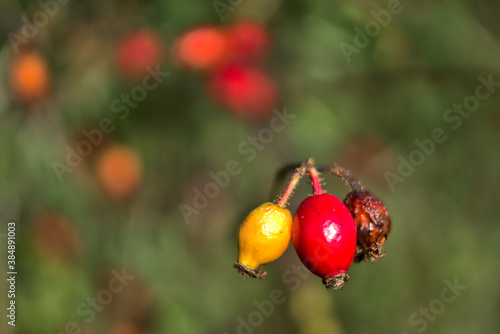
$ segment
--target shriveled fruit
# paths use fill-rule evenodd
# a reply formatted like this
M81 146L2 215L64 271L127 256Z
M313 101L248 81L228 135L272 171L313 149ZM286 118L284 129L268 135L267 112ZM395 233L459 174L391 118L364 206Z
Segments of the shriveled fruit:
M240 227L238 240L239 242L239 252L238 261L234 265L241 274L246 274L251 277L257 277L261 278L265 277L266 273L261 274L258 267L275 260L281 256L286 249L290 241L291 233L292 216L289 210L275 204L267 202L254 209L246 218Z
M381 247L386 241L391 228L391 221L387 210L381 201L367 190L361 191L353 191L349 193L344 201L347 208L351 213L356 225L357 231L357 249L355 262L359 262L363 260L368 261L372 261L385 255L385 253L381 253Z

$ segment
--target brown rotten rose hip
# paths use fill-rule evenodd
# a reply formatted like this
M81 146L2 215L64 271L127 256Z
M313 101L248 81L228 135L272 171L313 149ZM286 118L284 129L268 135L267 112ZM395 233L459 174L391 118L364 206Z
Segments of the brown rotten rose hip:
M346 206L353 216L357 229L357 250L354 262L359 262L363 260L368 261L373 261L385 255L381 250L382 245L386 242L391 226L391 221L386 208L380 200L379 200L367 190L354 190L348 194L344 201Z

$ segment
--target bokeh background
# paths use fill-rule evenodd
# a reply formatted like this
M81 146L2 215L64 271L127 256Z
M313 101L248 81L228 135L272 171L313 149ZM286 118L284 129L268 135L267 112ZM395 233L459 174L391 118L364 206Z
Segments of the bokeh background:
M496 333L500 331L499 247L500 233L497 209L499 196L500 87L494 86L489 96L466 117L446 111L474 94L482 76L500 82L500 9L495 1L401 1L399 11L347 60L340 45L356 46L356 27L363 31L376 13L387 9L391 1L165 1L25 1L3 0L0 4L0 181L2 308L6 313L7 221L17 222L16 257L16 327L8 326L2 314L1 333L314 333ZM300 264L292 245L279 260L265 266L270 276L262 281L241 278L232 266L237 254L237 228L247 213L254 207L279 195L274 185L276 171L283 165L311 157L319 164L341 163L385 202L394 226L385 247L388 255L377 262L352 265L345 291L326 291L318 277L295 274L290 269ZM388 172L398 175L402 160L418 157L416 140L429 139L436 128L442 128L447 138L399 180L387 182ZM205 201L197 197L232 160L238 162L239 171ZM228 56L224 40L241 22L252 23L242 47ZM154 89L143 90L146 66L167 73ZM293 115L281 131L263 134L278 110ZM324 176L328 192L343 198L349 189L334 177ZM439 302L448 282L465 286L451 303ZM311 191L307 182L300 184L289 206L292 212ZM136 278L124 281L121 292L108 293L115 274L122 271ZM267 305L273 293L283 293L279 303L260 311L258 305ZM94 144L85 147L85 133L103 127L107 132L94 132ZM189 32L208 29L189 43L181 48ZM68 148L85 152L85 156L68 158ZM141 97L127 106L122 93ZM261 134L253 152L242 152ZM37 23L35 32L26 22Z

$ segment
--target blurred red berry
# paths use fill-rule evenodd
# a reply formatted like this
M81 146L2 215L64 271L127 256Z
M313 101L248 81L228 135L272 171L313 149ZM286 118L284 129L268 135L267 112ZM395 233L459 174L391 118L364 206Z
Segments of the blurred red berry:
M34 247L38 255L46 261L64 264L70 264L79 260L82 254L82 241L78 231L72 222L67 219L67 217L57 212L48 211L40 214L35 217L33 228Z
M225 105L231 111L246 118L255 119L262 119L270 115L277 102L277 88L273 79L260 69L253 67L248 67L236 65L230 65L220 69L211 76L209 83L209 91L213 98Z
M225 33L222 30L215 27L206 26L195 28L185 33L178 38L174 45L173 52L173 56L178 63L186 67L197 70L209 70L219 65L223 58L225 57L227 49L227 41Z
M251 62L260 60L270 47L270 37L268 31L261 23L248 21L241 21L229 28L227 35L228 36L229 52L228 58L232 61L243 62Z
M142 29L140 30L132 31L122 37L117 48L115 57L116 65L120 73L129 78L138 79L142 78L147 72L147 67L155 68L161 61L162 55L162 43L160 37L153 31L146 29Z

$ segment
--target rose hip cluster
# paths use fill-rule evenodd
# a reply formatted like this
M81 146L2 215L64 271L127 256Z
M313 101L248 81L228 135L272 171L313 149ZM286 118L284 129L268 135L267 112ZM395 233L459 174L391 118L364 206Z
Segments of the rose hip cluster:
M262 63L271 45L269 33L261 23L250 21L241 21L225 27L207 25L189 30L177 38L173 47L173 56L176 62L182 67L207 74L207 81L206 88L210 97L227 108L231 112L243 118L254 120L261 120L267 118L276 104L278 94L275 82L262 67Z
M222 26L214 25L206 25L194 27L182 33L174 39L171 49L171 55L174 63L181 68L203 74L205 80L205 89L210 98L223 106L231 113L248 120L257 121L267 120L277 103L278 91L275 81L263 68L263 63L271 45L271 40L269 32L263 24L255 21L242 20L229 25ZM156 69L162 61L163 55L162 36L153 29L144 28L131 31L121 37L116 49L115 62L116 68L123 78L138 81L148 74L147 68Z
M298 167L294 166L285 167L281 173L294 167L295 172L286 189L275 203L265 203L253 210L239 228L239 255L234 267L243 275L255 278L263 278L267 275L259 267L280 257L287 247L291 239L298 255L304 265L313 273L322 278L327 289L342 289L349 276L347 272L353 262L372 261L383 256L381 248L386 241L391 227L391 222L387 210L380 200L363 188L359 184L351 175L349 171L337 165L321 167L315 167L311 158ZM320 172L331 173L344 180L351 189L343 202L334 196L324 192L321 185ZM305 199L299 206L293 220L290 211L286 208L287 202L301 178L307 174L313 186L313 195Z

